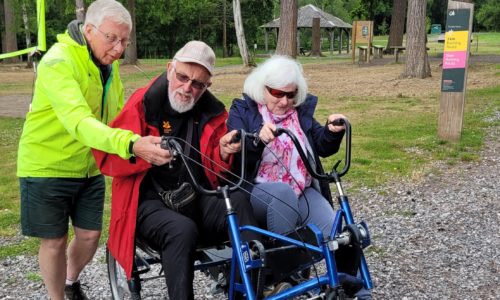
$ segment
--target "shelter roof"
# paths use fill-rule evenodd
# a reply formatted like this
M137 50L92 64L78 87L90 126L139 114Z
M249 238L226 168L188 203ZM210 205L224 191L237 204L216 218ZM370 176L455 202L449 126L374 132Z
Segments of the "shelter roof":
M345 22L339 18L332 15L323 11L311 4L299 8L298 13L297 28L312 28L313 18L320 18L320 28L352 28L352 25ZM272 21L260 26L264 28L280 28L280 17Z

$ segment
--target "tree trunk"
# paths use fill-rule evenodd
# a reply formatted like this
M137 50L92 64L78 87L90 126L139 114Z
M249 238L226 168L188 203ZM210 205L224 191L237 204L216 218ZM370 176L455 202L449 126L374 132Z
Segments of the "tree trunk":
M85 5L84 0L75 0L75 2L76 10L75 8L76 13L76 17L78 21L84 22L85 16Z
M199 36L198 40L200 40L200 42L203 38L202 37L202 26L201 15L201 11L198 15L198 22L199 32Z
M18 50L16 33L15 20L14 9L12 5L12 0L4 0L4 13L5 19L4 17L5 24L4 22L5 36L5 48L4 53L14 52ZM3 60L8 63L12 63L19 62L19 57L14 57Z
M298 12L297 7L297 0L290 0L286 1L280 1L280 13L281 11L280 20L280 24L279 33L276 54L287 55L295 59L297 55L297 43L296 45L297 37L297 16Z
M5 53L5 31L3 30L4 26L4 1L2 0L0 0L0 38L1 38L0 42L2 46L1 49L1 53Z
M243 60L244 67L250 67L253 62L251 62L247 45L245 37L241 14L240 1L238 0L233 0L233 6L234 22L236 33L239 50L241 56Z
M130 35L130 44L125 51L125 56L123 62L123 64L130 64L137 65L138 63L137 54L136 23L135 18L136 20L135 5L135 0L128 0L127 7L130 13L132 21L132 29Z
M222 18L223 30L223 35L222 39L223 47L223 58L227 57L228 56L227 45L227 18L226 20L227 14L227 4L226 0L223 0L223 14Z
M312 44L311 51L309 55L312 56L318 57L322 56L321 49L321 42L320 44L321 37L320 20L317 16L313 18L312 33Z
M426 18L426 0L409 0L407 20L407 37L405 70L401 75L401 77L418 78L425 78L431 76L431 72L426 47L427 38L425 22Z
M27 1L23 0L21 4L22 12L22 16L24 27L25 34L26 48L30 48L31 46L31 36L27 11L26 6L26 2ZM33 68L32 57L29 53L27 56L27 68Z
M386 48L386 53L393 54L394 50L389 47L394 46L402 46L403 44L404 27L406 14L407 2L409 0L394 0L393 2L392 15L389 35L388 42Z

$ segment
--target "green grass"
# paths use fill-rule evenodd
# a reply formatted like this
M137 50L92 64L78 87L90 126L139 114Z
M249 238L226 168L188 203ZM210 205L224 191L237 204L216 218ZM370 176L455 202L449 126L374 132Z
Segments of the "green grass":
M26 274L26 278L31 281L34 282L40 282L40 284L43 280L40 274L32 272L30 272Z
M0 172L0 236L12 236L18 231L19 217L19 196L18 194L19 186L15 171L18 141L24 119L2 118L0 121L0 148L3 158L0 162L2 172Z
M0 86L1 94L16 94L23 93L27 94L31 93L32 87L32 83L30 82L19 82L17 83L0 83Z

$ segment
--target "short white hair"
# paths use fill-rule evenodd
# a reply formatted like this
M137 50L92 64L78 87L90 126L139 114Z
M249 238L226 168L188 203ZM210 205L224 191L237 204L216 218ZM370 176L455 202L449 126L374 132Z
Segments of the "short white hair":
M243 92L245 94L251 98L256 102L265 106L264 99L264 91L266 87L278 89L290 84L295 84L297 87L297 94L294 100L294 106L298 106L306 99L307 93L307 83L303 74L303 69L300 63L287 56L279 55L274 55L257 67L246 79L244 83Z
M85 19L84 26L89 25L93 25L98 28L102 23L105 18L108 18L119 24L124 24L128 25L129 29L132 30L132 20L130 14L126 8L119 2L114 0L97 0L90 4L87 10Z

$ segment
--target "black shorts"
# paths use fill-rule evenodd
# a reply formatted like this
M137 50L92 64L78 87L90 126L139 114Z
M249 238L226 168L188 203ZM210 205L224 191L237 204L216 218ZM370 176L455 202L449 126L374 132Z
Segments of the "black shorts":
M32 177L20 178L21 206L21 222L23 235L44 238L58 238L64 236L68 231L69 218L71 218L73 226L83 229L100 231L102 227L102 220L105 191L105 182L103 174L89 178L42 178Z

